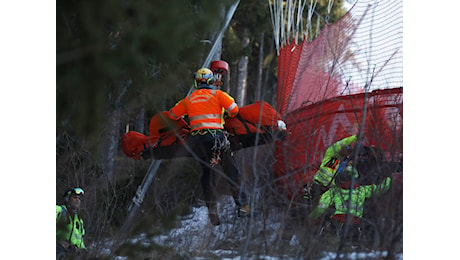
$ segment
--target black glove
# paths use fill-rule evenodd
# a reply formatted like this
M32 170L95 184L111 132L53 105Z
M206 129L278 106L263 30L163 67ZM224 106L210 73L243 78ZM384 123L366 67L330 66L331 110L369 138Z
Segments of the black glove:
M309 200L313 199L314 195L314 189L312 189L310 184L305 184L303 190L304 190L304 194L303 198L307 200Z
M146 147L144 143L144 149L141 153L140 155L142 159L146 160L154 158L153 157L153 149L150 147Z

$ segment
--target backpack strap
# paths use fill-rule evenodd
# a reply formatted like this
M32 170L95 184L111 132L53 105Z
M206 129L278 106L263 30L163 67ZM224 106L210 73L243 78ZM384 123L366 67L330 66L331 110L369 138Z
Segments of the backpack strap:
M65 205L60 205L61 209L61 211L58 215L58 217L57 222L61 222L61 223L65 221L65 223L69 222L69 216L70 218L70 224L72 225L71 232L70 234L67 242L68 242L70 246L71 242L71 238L73 234L74 225L73 220L68 211L68 210Z
M68 210L67 209L64 205L60 205L61 209L61 211L58 215L59 217L58 221L62 219L62 218L67 219L68 214Z
M246 121L239 115L241 114L237 114L236 117L243 125L245 127L247 134L250 134L251 133L249 129L249 128L246 123L250 123Z

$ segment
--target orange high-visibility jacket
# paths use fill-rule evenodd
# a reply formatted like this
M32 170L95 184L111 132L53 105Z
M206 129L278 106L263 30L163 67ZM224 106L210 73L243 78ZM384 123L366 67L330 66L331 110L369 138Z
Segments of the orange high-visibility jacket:
M188 115L192 131L202 129L222 129L225 122L223 116L226 111L229 117L235 117L238 113L239 109L233 98L226 93L220 90L208 89L199 89L177 103L174 107L170 109L169 114L170 118L176 120L185 115Z

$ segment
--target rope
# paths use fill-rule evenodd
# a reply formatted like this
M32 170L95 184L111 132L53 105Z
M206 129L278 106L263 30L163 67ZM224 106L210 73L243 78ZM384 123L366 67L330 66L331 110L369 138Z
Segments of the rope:
M334 1L335 0L329 0L328 4L327 15L325 19L325 20L327 24L330 16L330 12L331 12Z
M317 20L316 29L316 33L315 37L317 37L319 35L320 29L320 21L321 17L318 13L317 16Z
M286 13L285 16L287 20L286 33L286 44L287 44L289 40L289 36L291 32L291 28L292 24L291 22L293 14L292 15L292 10L291 10L293 5L292 0L288 0L287 3L287 7L285 10Z
M230 143L228 139L228 133L225 131L221 131L223 138L217 138L216 133L215 131L212 135L214 139L214 143L212 148L210 149L213 151L213 155L211 159L210 158L210 163L211 167L214 167L218 165L221 161L221 156L222 152L227 152L230 148Z
M332 9L333 3L334 5L334 0L329 0L328 5L328 15L329 15Z
M236 0L230 7L226 17L224 26L222 28L214 41L214 43L205 61L202 65L202 67L209 67L210 64L213 57L219 46L217 43L222 39L223 35L227 28L235 12L237 7L239 4L240 0Z
M312 34L311 17L312 19L313 14L317 4L317 0L315 0L314 4L313 5L313 0L311 0L309 7L307 16L306 33L305 38Z
M191 135L203 135L210 134L213 138L214 143L211 149L212 153L212 158L211 156L210 163L211 167L214 167L219 164L221 160L221 156L222 152L227 152L230 148L230 142L228 139L228 132L220 129L203 129L191 132ZM217 132L222 133L222 139L217 136Z
M279 29L278 24L279 26L278 19L279 16L276 16L275 13L273 5L277 5L276 4L276 0L272 6L272 4L269 4L269 8L272 25L273 30L274 34L273 35L275 43L276 51L277 49L277 53L279 56Z
M228 139L228 133L225 131L221 131L223 135L222 134L223 138L222 139L218 138L216 138L216 133L212 134L214 138L214 144L211 150L215 152L221 151L225 152L229 150L230 146L230 143Z
M240 2L240 0L236 0L230 7L225 19L225 23L224 25L219 32L210 50L206 59L203 63L201 67L206 67L207 69L210 65L212 59L213 59L214 55L217 51L218 48L222 46L220 44L223 37L223 35L229 25L230 22ZM191 87L187 93L187 96L191 94L194 90L196 88L192 87Z
M297 43L299 32L303 33L303 24L301 23L303 11L306 5L306 0L305 0L302 5L302 0L300 0L299 4L300 8L296 9L298 10L297 15L297 25L295 38L296 42L297 45L298 41Z
M136 192L136 194L133 198L132 200L134 204L138 206L139 208L141 204L142 204L144 196L144 194L140 186L139 186Z
M310 0L309 5L307 0L268 0L271 20L274 34L275 47L279 56L280 53L280 49L291 41L298 44L299 40L305 40L309 35L311 36L313 27L311 23L313 14L317 14L318 20L322 17L315 11L318 0ZM308 3L308 9L305 27L303 23L303 14ZM329 0L328 5L328 14L332 9L333 1ZM316 28L319 28L318 23ZM313 37L309 38L313 40ZM318 29L316 33L318 34Z

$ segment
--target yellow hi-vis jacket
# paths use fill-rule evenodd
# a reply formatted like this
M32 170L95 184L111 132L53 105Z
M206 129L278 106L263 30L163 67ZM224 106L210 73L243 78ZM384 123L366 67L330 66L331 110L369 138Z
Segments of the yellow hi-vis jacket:
M320 168L314 176L314 180L324 186L327 186L331 184L335 185L334 177L337 172L339 166L341 162L340 159L340 151L345 147L357 141L357 135L352 135L341 140L335 143L329 147L326 151L322 162Z
M56 242L63 241L68 243L72 246L76 246L78 248L82 249L86 249L83 239L85 232L83 221L77 214L71 214L65 205L59 206L61 205L56 205Z
M170 118L176 120L185 115L188 115L190 121L191 131L202 129L222 129L225 122L223 116L226 111L229 117L235 117L238 113L239 109L233 98L226 93L220 90L210 89L199 89L177 103L174 107L170 109L169 114Z
M322 216L326 210L329 206L334 205L335 209L334 215L345 215L348 213L360 219L361 219L363 215L364 203L366 199L378 194L388 191L390 187L391 182L391 178L387 177L381 184L377 185L374 184L370 185L361 186L357 185L357 186L353 188L350 198L350 189L352 188L347 189L339 187L334 187L325 192L321 197L319 201L318 206L314 209L310 215L311 218L317 219ZM351 206L349 209L349 200L351 200Z

